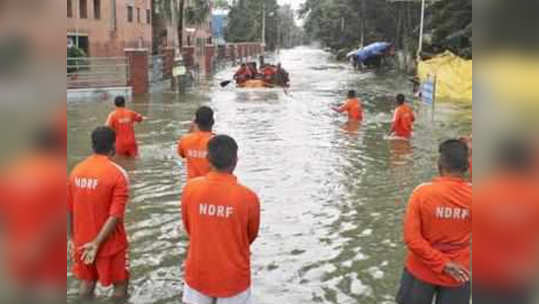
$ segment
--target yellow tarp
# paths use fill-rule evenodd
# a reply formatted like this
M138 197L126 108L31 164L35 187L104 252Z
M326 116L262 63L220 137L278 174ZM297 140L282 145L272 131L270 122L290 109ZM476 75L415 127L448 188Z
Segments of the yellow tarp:
M418 66L418 76L421 81L425 81L430 75L435 75L437 80L436 87L436 100L452 100L462 102L471 102L473 93L472 76L472 60L466 60L459 57L448 51L427 61L421 61Z

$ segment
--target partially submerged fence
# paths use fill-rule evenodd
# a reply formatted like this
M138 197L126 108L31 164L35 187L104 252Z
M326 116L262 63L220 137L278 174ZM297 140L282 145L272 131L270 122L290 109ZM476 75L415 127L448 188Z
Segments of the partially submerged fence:
M93 88L116 87L123 87L128 86L129 76L129 63L127 57L78 57L76 58L67 58L67 88L70 89Z

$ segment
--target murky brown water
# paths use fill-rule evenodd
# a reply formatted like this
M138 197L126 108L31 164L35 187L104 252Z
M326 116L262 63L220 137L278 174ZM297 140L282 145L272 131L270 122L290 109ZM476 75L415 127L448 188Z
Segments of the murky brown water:
M436 144L442 139L469 133L471 129L471 110L445 105L438 105L436 127L431 127L429 114L421 111L414 138L409 144L384 140L390 122L393 96L398 92L409 93L409 85L405 77L395 73L365 74L352 73L347 65L331 61L329 54L311 48L298 48L281 52L280 59L291 74L292 85L288 96L280 89L243 91L232 87L221 89L217 83L232 76L232 68L217 74L215 78L203 84L201 90L181 97L163 91L134 101L128 106L150 118L137 128L141 160L120 162L130 174L132 192L126 218L129 235L132 279L130 303L180 303L182 287L182 263L186 249L187 240L181 228L179 201L181 190L185 182L185 173L178 163L175 153L177 138L186 132L195 109L205 103L216 110L216 132L232 135L240 144L240 159L237 174L241 181L259 194L262 205L262 223L260 236L253 246L253 287L257 304L335 303L392 303L403 265L404 251L401 234L402 217L408 195L416 185L435 175ZM112 106L110 101L87 102L69 104L69 168L90 153L89 134L95 126L103 124ZM342 102L346 89L355 88L366 105L366 120L361 127L346 124L346 119L330 111L330 105ZM68 272L68 294L72 300L76 292L76 282ZM100 289L99 294L107 294L107 290Z

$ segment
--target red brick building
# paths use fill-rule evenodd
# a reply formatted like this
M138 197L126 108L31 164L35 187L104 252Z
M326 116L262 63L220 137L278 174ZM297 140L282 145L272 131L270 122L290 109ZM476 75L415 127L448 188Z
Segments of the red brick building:
M86 51L88 56L94 57L117 56L124 56L124 48L146 48L151 51L152 43L152 25L151 0L67 0L67 32L68 42L77 45L82 49Z

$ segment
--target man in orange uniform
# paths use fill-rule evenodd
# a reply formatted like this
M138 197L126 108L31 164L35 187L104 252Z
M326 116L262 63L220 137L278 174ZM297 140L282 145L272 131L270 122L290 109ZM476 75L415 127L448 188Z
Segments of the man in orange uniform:
M396 136L408 139L412 136L413 126L414 121L415 123L415 116L411 107L405 104L405 96L402 94L398 94L396 98L397 108L395 109L391 128L389 134L395 134Z
M179 141L177 151L180 157L186 160L187 168L187 180L206 175L210 171L210 165L207 156L207 146L209 141L213 136L212 130L214 123L214 114L212 109L206 106L202 106L197 111L195 116L193 132L183 136Z
M263 75L263 79L266 83L271 84L275 81L274 80L276 72L275 68L270 65L265 65L263 69L262 70Z
M539 182L537 172L537 151L528 137L516 137L502 139L490 150L495 155L486 157L494 162L487 175L474 188L474 225L473 230L475 235L473 256L474 280L473 298L476 303L501 304L513 303L524 304L537 303L537 277L539 270L539 255L538 251L539 237Z
M135 112L125 108L125 98L121 96L117 96L114 101L116 108L116 110L110 113L107 120L106 125L113 129L116 134L116 154L129 157L134 157L138 156L138 147L135 136L134 125L136 123L142 122L143 116Z
M58 132L56 126L46 126L33 136L31 151L18 159L9 161L6 169L3 163L0 178L0 245L2 249L0 267L9 279L11 288L3 291L1 299L12 299L7 302L19 302L38 303L47 298L61 300L65 297L66 279L66 261L64 257L66 252L65 200L66 182L65 148L63 134ZM7 295L12 295L20 299L11 298Z
M233 174L238 159L237 155L238 147L234 139L225 135L219 135L211 139L208 145L208 158L212 166L212 171L206 176L189 181L184 189L182 197L182 219L190 241L185 267L185 284L183 298L184 304L251 304L250 246L255 240L258 234L260 217L260 204L257 195L246 187L238 183L237 178Z
M74 264L72 272L80 282L80 294L84 299L93 297L97 280L104 286L114 285L114 298L127 298L129 273L127 257L128 243L123 221L129 192L128 178L125 171L109 159L114 153L115 132L106 125L95 129L92 133L92 143L94 154L76 166L70 176L68 186L68 202L69 246Z
M348 114L349 121L363 121L363 109L361 101L357 98L355 90L349 90L345 104L339 107L332 107L333 110L339 113L347 112Z
M404 238L408 248L408 255L397 298L398 304L431 304L436 296L436 304L469 304L470 298L470 264L472 221L471 217L472 195L472 185L465 180L464 176L468 169L468 150L466 144L459 140L455 139L446 141L440 145L438 165L440 176L428 183L422 185L415 189L411 196L404 222Z
M246 81L247 80L252 79L253 75L250 68L246 65L248 64L243 63L238 71L235 73L234 78L235 79L237 84L240 84Z

